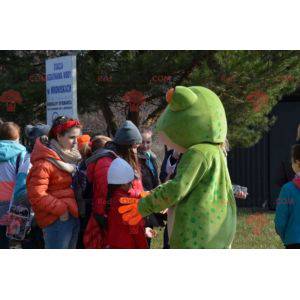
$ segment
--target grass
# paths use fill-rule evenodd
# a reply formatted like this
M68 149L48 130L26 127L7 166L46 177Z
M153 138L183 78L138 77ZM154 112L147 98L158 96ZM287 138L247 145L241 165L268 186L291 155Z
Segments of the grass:
M234 241L231 248L240 249L280 249L284 248L282 243L279 237L276 233L274 227L274 222L275 212L271 211L255 212L251 209L243 209L239 208L238 211L237 230ZM158 232L158 236L152 240L151 248L156 249L161 249L163 244L163 229L156 229Z

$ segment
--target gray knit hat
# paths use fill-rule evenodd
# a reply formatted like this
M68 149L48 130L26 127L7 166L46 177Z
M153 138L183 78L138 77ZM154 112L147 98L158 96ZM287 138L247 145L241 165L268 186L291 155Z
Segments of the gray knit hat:
M44 135L48 135L48 134L50 130L50 126L43 124L38 124L34 126L32 125L27 125L25 128L25 133L28 139L32 140L36 140L37 138L42 136Z
M115 144L122 145L126 145L141 144L142 142L142 137L140 133L138 128L130 121L126 120L122 127L119 128L116 133L113 141Z

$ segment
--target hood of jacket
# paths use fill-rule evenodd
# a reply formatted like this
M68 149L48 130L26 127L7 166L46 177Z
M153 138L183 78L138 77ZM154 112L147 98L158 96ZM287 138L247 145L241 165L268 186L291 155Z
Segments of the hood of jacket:
M23 152L26 152L26 148L22 145L19 143L15 141L5 140L1 140L0 143L0 162L4 162L8 161L13 158L17 156Z
M113 158L113 159L118 157L118 155L112 150L104 148L103 148L94 152L91 157L88 158L85 163L87 167L88 165L95 162L99 159L103 157L109 157Z
M43 159L48 159L50 158L56 160L62 161L62 160L58 154L53 150L46 145L46 143L43 143L40 138L38 138L34 146L33 150L31 154L31 162L32 164L38 160Z

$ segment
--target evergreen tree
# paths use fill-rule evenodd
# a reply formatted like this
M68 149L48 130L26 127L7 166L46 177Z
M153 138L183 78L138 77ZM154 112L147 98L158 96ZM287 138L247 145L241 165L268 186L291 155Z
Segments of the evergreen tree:
M107 125L107 133L113 135L120 122L120 118L130 117L141 126L152 126L166 105L165 94L168 88L178 85L200 85L210 88L219 96L223 103L227 114L229 129L228 135L231 145L248 147L256 143L275 121L270 115L271 110L282 97L295 91L299 85L300 71L300 51L154 51L150 51L0 51L0 95L7 90L14 90L20 93L23 100L23 104L17 105L15 112L6 112L6 104L0 102L0 118L14 120L22 125L34 121L44 121L46 112L45 73L45 59L57 56L77 54L77 64L78 108L80 113L101 111ZM129 105L123 100L128 100L128 95L140 95L145 101L137 112L129 112Z

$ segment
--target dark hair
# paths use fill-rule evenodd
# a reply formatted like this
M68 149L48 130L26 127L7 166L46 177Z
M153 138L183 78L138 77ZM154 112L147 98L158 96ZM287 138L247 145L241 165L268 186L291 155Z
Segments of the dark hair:
M53 139L57 140L57 135L59 134L56 134L54 129L58 126L61 125L62 125L70 121L77 121L73 119L65 116L58 116L58 117L54 119L53 123L48 135L49 140ZM80 128L81 130L82 126L80 125L76 125L72 127L65 130L60 133L60 135L65 135L70 129L75 128Z
M292 148L292 158L293 162L298 161L296 160L300 161L300 144L295 144L297 145L293 145Z
M20 138L20 128L16 123L12 122L5 122L0 125L0 140L16 140Z
M107 214L109 210L111 205L111 198L113 194L116 190L120 188L121 185L112 184L108 184L107 188L106 205L105 210Z
M140 168L137 156L133 151L131 145L121 145L115 144L117 154L120 156L130 164L132 168L138 172L139 175L140 173Z

